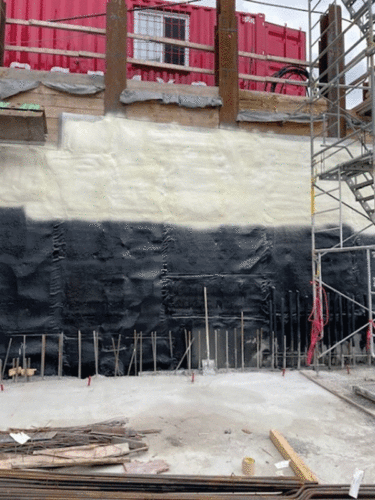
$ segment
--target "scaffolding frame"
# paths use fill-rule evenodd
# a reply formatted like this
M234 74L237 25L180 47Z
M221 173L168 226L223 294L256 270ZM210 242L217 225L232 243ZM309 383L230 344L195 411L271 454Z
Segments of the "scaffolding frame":
M342 0L351 17L348 25L342 31L341 6L335 1L327 6L325 13L321 14L325 0L308 0L310 78L309 84L311 177L311 217L313 300L315 305L318 294L322 295L322 285L367 311L367 322L324 352L319 354L319 341L314 356L315 363L325 354L366 328L369 336L368 363L374 358L373 332L375 276L375 245L355 244L359 235L375 228L375 159L373 154L375 143L375 92L374 59L375 50L374 25L375 14L372 0ZM365 252L367 280L366 287L367 307L324 281L324 256L345 252ZM355 114L346 110L346 103L359 93L363 94L362 112ZM362 217L364 226L345 238L344 231L350 217L356 217L357 221ZM313 114L313 105L323 97L327 103L327 110L320 118ZM318 239L329 235L330 245L319 246ZM344 42L349 41L349 47L344 49ZM320 72L314 71L317 64Z

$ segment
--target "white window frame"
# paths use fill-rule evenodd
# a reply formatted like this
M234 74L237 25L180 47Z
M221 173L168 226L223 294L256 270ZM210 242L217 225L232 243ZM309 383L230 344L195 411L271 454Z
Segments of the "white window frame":
M160 37L164 37L164 18L169 17L169 18L184 19L185 21L185 41L189 41L189 23L190 19L188 15L182 14L178 14L174 12L164 12L152 10L144 10L140 11L134 11L134 33ZM165 57L165 44L158 43L150 41L146 41L134 39L134 58L139 60L154 61L157 63L164 63ZM141 25L142 19L147 19L156 26L155 33L144 32ZM189 49L184 47L184 66L189 66ZM148 55L148 53L155 54L155 59Z

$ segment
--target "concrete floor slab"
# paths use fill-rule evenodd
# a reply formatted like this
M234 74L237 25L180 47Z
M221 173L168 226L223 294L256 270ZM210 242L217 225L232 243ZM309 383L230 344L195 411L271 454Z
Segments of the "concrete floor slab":
M287 372L284 378L279 372L222 373L211 376L196 375L194 384L188 376L153 376L110 378L94 377L89 387L86 381L72 378L36 380L30 382L6 383L4 392L0 392L0 427L4 430L10 427L54 426L81 425L118 417L128 417L130 428L160 428L162 433L148 435L149 451L137 459L144 461L152 458L165 459L169 464L171 474L240 475L242 458L246 456L254 457L256 476L275 476L277 471L275 464L283 459L269 439L269 430L274 427L280 431L323 483L350 483L355 467L365 471L364 483L375 483L374 439L375 420L352 407L296 372ZM292 475L290 468L281 470L284 475ZM112 471L121 471L121 467L114 467Z

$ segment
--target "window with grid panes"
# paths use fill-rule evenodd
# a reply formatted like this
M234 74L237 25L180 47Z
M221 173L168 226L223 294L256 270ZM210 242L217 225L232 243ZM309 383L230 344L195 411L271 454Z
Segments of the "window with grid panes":
M189 24L189 20L188 16L168 12L166 13L155 11L145 11L139 12L135 11L134 27L136 33L157 37L162 37L171 38L179 40L188 40ZM179 47L168 44L157 43L152 41L134 40L134 55L135 59L188 66L189 54L187 48Z

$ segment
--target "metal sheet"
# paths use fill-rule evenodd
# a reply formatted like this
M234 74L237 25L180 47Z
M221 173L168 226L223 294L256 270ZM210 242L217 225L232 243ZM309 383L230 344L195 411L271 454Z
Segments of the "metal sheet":
M306 37L303 31L267 23L264 14L237 13L239 36L239 50L265 55L273 55L305 60L306 55ZM105 36L69 32L35 27L8 25L6 29L6 44L44 47L65 50L76 50L105 53ZM54 20L94 14L104 14L106 9L106 0L83 0L79 2L71 2L67 0L15 0L7 3L7 18ZM165 7L165 2L160 0L127 0L128 12L128 28L131 33L134 29L134 8L152 8L189 17L189 41L214 46L214 29L216 22L216 9L193 4ZM14 62L30 65L31 69L46 70L56 67L64 68L73 73L86 73L90 71L105 71L105 60L8 51L5 54L5 67ZM128 79L137 76L146 81L156 81L160 79L166 82L171 80L180 84L190 84L194 82L202 82L210 86L214 85L214 76L184 71L172 71L132 64L128 64ZM271 76L285 64L239 57L239 73L251 74L259 76ZM190 49L188 54L189 66L214 69L214 54ZM97 17L85 18L70 22L80 25L105 28L105 15ZM260 91L265 90L265 83L240 80L240 88ZM293 86L275 89L293 95L305 95L305 89ZM134 57L134 41L128 39L128 57Z

